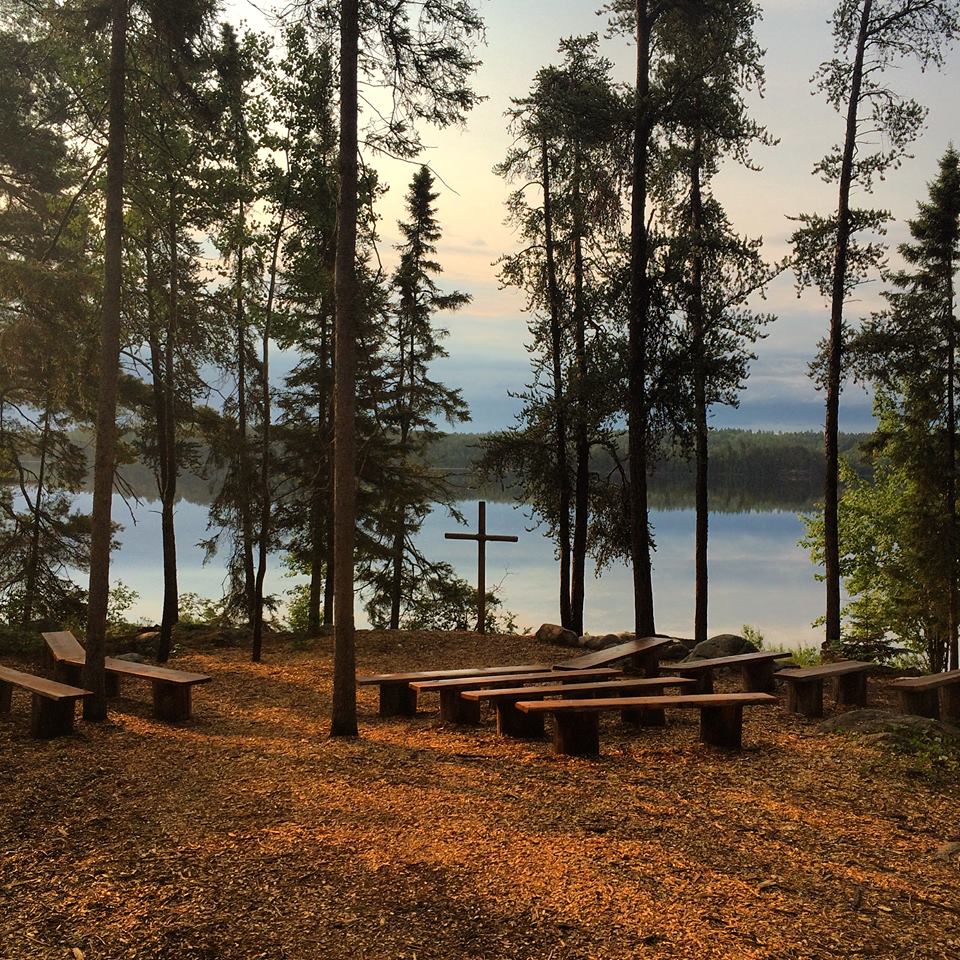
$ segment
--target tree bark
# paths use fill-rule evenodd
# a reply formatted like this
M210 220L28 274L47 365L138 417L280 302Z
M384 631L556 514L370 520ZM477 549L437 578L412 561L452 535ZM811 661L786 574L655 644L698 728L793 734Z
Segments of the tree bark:
M574 501L574 523L572 557L571 614L570 628L582 636L584 627L585 569L589 504L589 461L590 447L587 430L587 366L584 297L583 224L581 184L581 161L579 145L574 147L573 213L574 221L574 317L576 381L576 400L574 429L576 467Z
M109 106L104 241L104 282L101 309L101 334L91 539L86 655L81 684L93 694L84 699L84 718L102 722L107 716L104 663L106 626L110 581L110 552L112 536L112 499L117 439L116 416L119 375L125 142L126 138L125 85L128 0L113 0L111 14L111 44L108 89Z
M358 0L343 0L341 7L340 40L340 118L339 191L337 215L337 248L335 274L336 325L335 367L334 556L335 653L331 736L355 736L357 732L354 603L354 555L356 504L355 437L356 369L355 332L357 297L355 274L358 206L358 159L357 146L358 104L358 53L359 37Z
M168 313L166 335L163 353L163 370L159 393L161 398L158 420L158 456L160 463L160 475L162 556L164 587L160 635L158 639L157 656L158 662L163 663L169 659L172 643L172 631L179 618L178 577L174 514L178 471L176 441L175 378L175 353L179 314L179 276L177 200L175 186L171 181L168 228L169 268Z
M550 319L552 372L555 413L555 455L559 490L558 533L560 568L560 617L562 626L572 629L571 568L571 541L570 520L572 499L567 447L567 425L563 383L562 351L563 347L561 304L557 278L553 224L553 204L548 144L545 135L541 140L541 162L544 203L544 237Z
M958 545L956 456L957 452L955 387L956 371L956 331L953 310L953 284L954 266L952 256L948 256L946 267L947 400L947 442L948 466L946 483L949 549L948 615L948 649L947 668L960 670L960 644L958 640L958 607L960 603L958 596Z
M44 411L43 424L41 435L39 463L37 473L37 488L33 505L33 527L31 531L30 543L24 588L24 601L21 622L24 628L32 621L35 603L41 550L41 537L43 518L43 499L50 431L50 419L52 412L52 399L48 387Z
M842 372L842 327L850 233L850 194L857 135L858 112L863 73L864 56L873 0L864 0L852 74L839 186L837 229L832 286L828 358L826 411L825 421L824 552L826 597L825 636L823 645L825 649L839 644L841 634L840 617L840 553L838 520L839 464L838 436L839 432L839 406Z
M254 610L252 648L252 662L261 662L262 656L264 585L268 558L271 524L270 455L271 423L271 402L269 378L269 347L275 299L279 253L284 227L290 188L290 176L288 172L284 195L281 205L272 251L268 292L264 316L262 340L262 418L261 437L260 518L258 536L258 557L254 593Z
M650 27L648 16L648 0L636 0L635 6L637 51L634 117L633 182L631 209L631 290L628 326L628 409L630 538L635 610L635 630L638 637L655 634L647 479L648 467L649 420L647 378L649 304L648 249L646 226L648 149L651 130L649 91Z
M698 643L707 640L708 600L708 536L709 514L708 487L708 426L707 419L705 322L703 298L703 242L704 218L701 180L702 158L702 143L698 135L695 140L690 166L692 247L690 316L694 358L694 392L696 447L695 485L696 529L695 560L695 639Z

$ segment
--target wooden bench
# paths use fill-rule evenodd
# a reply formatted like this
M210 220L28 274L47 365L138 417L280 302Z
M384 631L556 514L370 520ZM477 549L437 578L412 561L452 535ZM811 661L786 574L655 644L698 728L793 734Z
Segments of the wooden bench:
M211 676L107 657L105 663L108 696L120 696L120 677L129 677L150 682L152 687L153 715L156 719L172 722L188 720L192 715L192 688L197 685L210 682ZM61 631L42 634L53 662L55 676L59 681L78 683L85 660L85 651L70 631Z
M47 739L69 734L73 730L76 701L92 695L90 691L29 674L10 668L0 666L0 715L10 715L12 702L12 688L16 686L32 693L31 735L36 738Z
M938 719L960 725L960 669L921 677L900 678L891 682L890 687L896 691L901 712Z
M553 717L554 751L559 754L592 756L599 754L599 714L605 711L684 708L700 710L700 740L706 744L739 750L742 743L742 711L745 706L775 704L778 698L765 693L735 693L731 694L700 694L690 695L538 701L519 701L516 706L521 712L549 714Z
M776 673L776 678L788 684L787 707L789 711L813 718L823 717L823 684L826 679L835 679L835 697L838 704L858 706L867 706L867 671L874 665L868 662L852 661L840 661L815 667L783 669Z
M790 657L790 652L756 652L708 659L685 661L664 666L663 670L669 673L693 677L697 682L696 693L708 694L714 691L714 671L725 668L739 668L741 672L744 692L771 692L775 691L774 672L774 661Z
M529 665L499 666L480 668L467 668L374 675L361 677L357 680L358 686L375 685L379 686L379 715L385 718L395 716L415 716L417 708L417 692L410 684L417 681L427 681L467 677L540 672L550 670L549 665L541 664Z
M650 677L656 677L659 671L659 650L673 641L669 638L661 637L646 637L625 642L558 663L554 668L558 670L569 670L586 669L610 665L620 660L629 659L631 665L638 673Z
M657 677L653 678L624 678L612 680L582 683L552 684L540 686L469 690L464 691L460 696L466 700L487 701L494 704L497 718L497 733L502 736L537 739L543 737L545 730L543 714L520 712L515 705L520 701L540 700L556 696L566 699L577 699L600 696L626 697L644 694L662 694L665 687L685 687L695 685L695 681L688 678ZM641 708L621 711L623 722L638 726L663 726L667 722L662 708Z
M613 668L598 668L589 670L567 671L545 671L530 673L518 673L494 676L445 679L430 681L417 681L411 684L418 692L437 692L440 697L440 717L447 722L474 725L480 723L480 702L465 700L461 695L464 691L487 688L505 688L545 682L554 683L571 683L577 680L593 680L608 679L621 675L621 671Z

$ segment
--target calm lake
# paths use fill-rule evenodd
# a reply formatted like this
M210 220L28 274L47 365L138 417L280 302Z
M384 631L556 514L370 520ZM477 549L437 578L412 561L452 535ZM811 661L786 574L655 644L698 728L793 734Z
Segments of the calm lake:
M758 628L770 644L796 646L820 644L820 635L810 624L822 611L823 589L804 550L796 545L804 529L794 510L717 513L711 517L710 566L710 633L737 632L746 623ZM510 503L487 502L487 526L490 533L519 535L519 543L493 543L487 547L487 585L497 585L505 608L515 613L519 627L536 629L543 621L557 621L558 569L551 544L532 526L526 515ZM657 545L654 580L658 630L677 635L692 636L694 515L692 508L653 511ZM154 623L159 614L162 591L160 564L160 519L157 504L144 501L132 514L118 497L114 506L114 518L124 526L113 560L113 575L140 593L132 614ZM225 568L218 558L205 566L198 543L206 534L207 506L181 500L176 513L181 591L212 597L220 596ZM589 633L621 631L632 627L631 577L625 565L607 569L596 579L592 565L588 569L585 622ZM448 561L471 584L476 581L476 544L445 540L443 534L458 528L442 508L430 515L419 537L425 553L433 559ZM278 558L273 558L266 585L269 593L282 594L297 581L287 576ZM476 530L477 507L475 500L459 505L470 523L469 532ZM358 623L367 626L361 603L357 604ZM78 498L78 507L89 509L89 496Z

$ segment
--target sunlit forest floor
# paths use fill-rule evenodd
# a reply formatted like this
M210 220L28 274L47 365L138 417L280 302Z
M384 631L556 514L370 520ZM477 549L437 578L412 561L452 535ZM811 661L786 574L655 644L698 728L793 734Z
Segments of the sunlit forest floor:
M499 740L489 722L476 731L441 726L433 697L413 720L379 720L375 687L360 693L360 740L327 739L331 684L330 640L306 649L268 648L264 664L252 665L240 649L181 654L173 665L211 673L215 682L196 691L194 721L177 728L150 719L148 686L130 682L106 726L79 723L74 737L43 743L27 737L29 701L15 691L13 718L0 723L0 957L103 960L260 960L482 958L613 960L624 958L960 958L960 860L935 857L944 842L960 839L960 785L949 774L933 775L914 758L897 758L864 742L818 732L816 725L775 708L746 711L743 754L731 755L698 744L696 711L673 712L669 729L626 732L611 718L602 725L600 760L555 757L548 744ZM563 658L571 653L519 638L368 633L358 637L361 672ZM874 702L884 696L878 682L871 681Z

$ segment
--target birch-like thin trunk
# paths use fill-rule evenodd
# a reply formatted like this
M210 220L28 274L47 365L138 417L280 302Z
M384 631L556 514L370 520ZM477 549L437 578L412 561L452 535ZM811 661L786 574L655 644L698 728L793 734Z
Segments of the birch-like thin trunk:
M837 229L832 286L830 327L828 349L827 391L824 439L825 459L824 500L824 550L826 605L824 650L840 643L840 555L838 509L839 486L839 404L841 391L843 318L850 233L850 196L857 136L858 114L863 75L864 57L873 0L864 0L852 73L839 185Z
M119 376L121 305L124 168L126 134L125 87L128 0L113 0L111 15L111 43L108 88L108 133L104 236L104 282L101 309L101 334L91 537L86 654L82 675L82 686L93 693L84 699L83 713L86 720L101 721L107 718L104 660L110 580L110 552L112 536L112 501L117 439L116 417Z
M558 530L560 569L560 620L563 627L573 629L571 590L571 539L570 520L572 499L567 446L567 423L562 366L563 339L561 302L557 277L553 220L552 182L547 139L544 135L541 139L541 172L544 202L544 237L550 317L551 349L551 363L553 380L555 455L559 493Z

